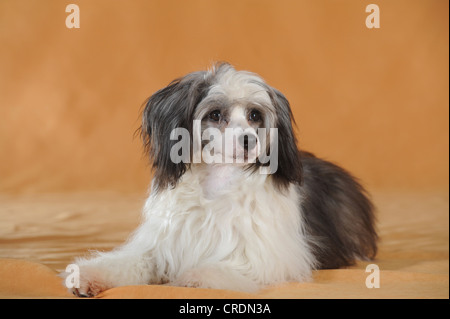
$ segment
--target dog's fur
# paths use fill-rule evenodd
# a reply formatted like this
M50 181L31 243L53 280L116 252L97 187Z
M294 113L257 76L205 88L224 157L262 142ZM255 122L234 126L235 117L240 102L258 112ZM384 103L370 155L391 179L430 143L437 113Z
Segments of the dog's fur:
M150 156L154 171L151 191L143 211L143 222L125 244L109 252L98 252L88 258L78 258L75 262L80 268L80 287L72 290L79 296L93 296L108 288L125 285L162 284L181 286L254 291L265 285L289 281L308 281L314 269L343 267L354 264L357 259L370 259L375 257L377 236L374 225L373 207L361 185L345 170L329 162L320 159L309 153L299 151L293 129L293 118L289 103L282 93L266 84L260 77L252 73L236 70L227 63L219 63L209 71L195 72L174 81L149 98L144 109L141 131L146 150ZM172 147L180 141L170 137L174 128L182 128L190 132L191 142L195 132L193 120L201 121L201 133L212 127L224 132L229 127L246 129L250 137L267 146L277 143L278 165L275 172L264 174L259 169L268 166L257 159L254 163L215 164L193 163L194 149L182 162L174 163L170 156ZM234 159L241 156L247 159L253 151L253 147L235 142L232 146ZM277 140L257 138L255 132L260 128L277 128Z

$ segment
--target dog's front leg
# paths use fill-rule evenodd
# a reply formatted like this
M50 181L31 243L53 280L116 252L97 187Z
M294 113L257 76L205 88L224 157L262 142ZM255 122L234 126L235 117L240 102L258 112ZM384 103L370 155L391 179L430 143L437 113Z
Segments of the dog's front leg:
M130 247L124 246L109 252L96 252L91 258L80 258L76 259L75 264L79 268L77 285L68 289L75 295L81 297L92 297L108 289L119 286L146 284L152 281L152 275L154 271L150 254L147 252L134 249L130 249ZM61 277L67 277L68 273L63 273Z

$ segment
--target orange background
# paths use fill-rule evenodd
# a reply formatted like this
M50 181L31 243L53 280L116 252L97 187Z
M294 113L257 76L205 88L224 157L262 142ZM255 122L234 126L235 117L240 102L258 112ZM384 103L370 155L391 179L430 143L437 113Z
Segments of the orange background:
M126 192L145 191L149 182L150 172L138 137L132 137L140 124L140 107L146 98L178 76L209 67L212 61L225 60L242 69L259 73L271 85L281 90L290 100L297 123L300 146L344 166L362 179L369 188L411 188L448 190L449 178L449 61L448 1L319 1L249 0L216 1L200 0L178 1L108 1L104 0L42 1L2 0L0 4L0 193L26 193L108 189ZM381 14L381 29L367 29L365 6L371 3L379 4ZM74 2L80 6L81 29L67 29L65 6Z

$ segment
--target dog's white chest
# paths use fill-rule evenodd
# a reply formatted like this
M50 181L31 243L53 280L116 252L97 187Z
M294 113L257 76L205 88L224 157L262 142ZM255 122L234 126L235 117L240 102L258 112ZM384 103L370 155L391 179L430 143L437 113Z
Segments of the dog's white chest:
M146 206L146 233L152 235L151 248L153 256L158 259L158 263L167 265L166 272L181 273L185 270L212 264L227 264L251 276L255 274L267 281L294 277L303 261L309 262L309 251L303 237L298 196L294 189L282 194L261 176L253 174L254 178L240 180L228 175L233 172L223 170L209 179L198 178L207 175L186 173L182 181L176 188L149 199ZM221 179L227 183L220 184Z

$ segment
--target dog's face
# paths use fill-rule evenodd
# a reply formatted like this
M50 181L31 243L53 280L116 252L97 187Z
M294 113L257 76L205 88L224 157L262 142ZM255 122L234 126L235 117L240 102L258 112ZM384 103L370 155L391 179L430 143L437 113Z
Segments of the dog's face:
M212 70L192 73L173 82L150 97L144 109L141 131L147 151L150 155L155 173L154 186L158 189L163 189L169 186L175 186L188 167L197 163L223 163L231 165L240 165L257 172L256 168L270 166L270 171L278 185L285 186L290 182L301 182L301 166L295 137L292 128L292 116L288 101L280 92L269 86L257 75L249 72L237 71L229 64L223 63L215 66Z
M201 152L204 158L211 155L214 163L224 163L238 165L256 163L261 155L270 145L269 129L275 127L275 111L263 81L257 76L247 72L237 72L230 67L226 68L222 67L221 71L219 67L216 83L210 86L205 98L196 106L194 113L194 120L201 121L200 132L202 144ZM194 128L194 137L196 132Z

